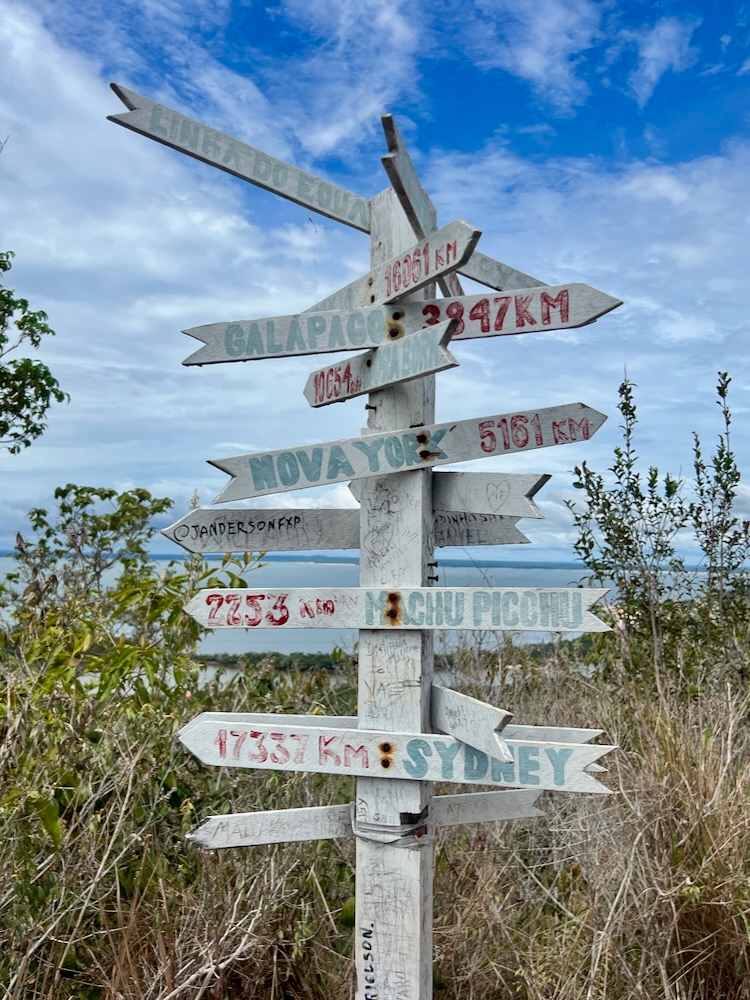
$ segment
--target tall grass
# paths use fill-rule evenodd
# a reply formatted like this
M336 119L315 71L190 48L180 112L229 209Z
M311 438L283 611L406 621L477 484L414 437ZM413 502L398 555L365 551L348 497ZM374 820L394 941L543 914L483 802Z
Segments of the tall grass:
M353 842L344 841L203 852L185 842L183 834L208 813L343 802L353 794L349 781L310 775L223 773L204 768L172 744L172 733L202 708L348 712L354 709L354 669L333 687L330 673L259 671L225 689L185 690L182 704L110 705L95 721L79 718L80 706L58 704L60 727L51 733L25 699L26 681L20 672L5 692L15 706L14 727L3 744L3 785L13 790L22 772L26 795L5 794L0 815L0 868L6 875L0 898L0 976L7 998L116 998L146 1000L213 998L328 1000L351 995ZM656 698L631 680L587 682L565 654L513 672L514 685L465 677L463 687L502 704L512 701L515 718L522 722L597 726L623 749L608 758L610 797L545 792L543 820L439 830L435 880L435 985L438 998L542 1000L744 998L750 996L750 762L746 696L720 685L698 697ZM56 825L40 806L51 787L60 812Z

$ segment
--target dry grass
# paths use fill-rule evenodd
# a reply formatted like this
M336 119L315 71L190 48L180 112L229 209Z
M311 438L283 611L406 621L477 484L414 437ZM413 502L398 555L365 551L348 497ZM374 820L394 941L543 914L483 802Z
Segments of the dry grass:
M750 767L747 701L742 694L722 689L692 700L657 698L633 685L590 683L554 662L502 691L483 681L473 691L512 708L518 722L598 726L623 749L609 759L611 797L544 794L544 820L446 830L438 835L435 887L435 987L438 1000L630 1000L739 1000L750 996ZM139 714L111 714L95 721L107 735L93 749L76 736L77 718L70 712L49 740L33 718L17 720L2 780L23 780L42 789L61 760L88 768L86 790L62 812L59 849L54 849L32 801L5 795L0 812L0 978L7 1000L116 1000L328 1000L351 997L350 921L347 904L353 893L353 843L327 842L202 854L185 843L181 834L210 812L346 801L351 792L345 781L298 775L217 775L171 748L170 733L196 710L188 703L180 713L149 707ZM278 683L262 705L301 711L328 697L330 678L305 674ZM37 749L25 763L16 747L32 740Z

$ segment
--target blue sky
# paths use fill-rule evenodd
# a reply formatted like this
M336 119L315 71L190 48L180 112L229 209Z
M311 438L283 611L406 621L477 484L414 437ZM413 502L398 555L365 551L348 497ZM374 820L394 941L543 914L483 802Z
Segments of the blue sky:
M177 517L195 489L207 504L226 480L203 459L356 435L364 421L363 400L310 413L301 393L307 375L324 357L185 370L179 363L195 346L178 332L189 325L298 311L367 270L367 238L105 121L122 109L107 82L122 84L368 196L386 186L380 113L394 113L443 223L462 217L483 230L479 249L548 282L584 281L625 300L623 307L593 326L574 331L455 345L461 367L437 377L439 421L581 400L611 416L591 442L461 468L554 473L540 500L546 520L520 524L535 545L484 551L492 558L570 558L570 520L562 501L572 495L572 467L583 459L604 470L617 439L616 389L625 369L639 385L644 459L690 477L690 430L711 441L719 427L712 394L717 368L734 374L735 447L746 467L750 453L747 293L750 168L750 2L623 2L592 0L483 0L473 3L384 0L255 2L58 0L0 1L0 139L10 136L0 159L0 244L18 252L10 283L47 311L58 335L43 351L73 401L52 411L48 434L20 456L0 458L0 547L10 545L29 507L50 504L53 487L64 482L146 488L175 499ZM341 486L280 495L279 505L352 505L348 491ZM740 505L750 513L750 489L744 485Z

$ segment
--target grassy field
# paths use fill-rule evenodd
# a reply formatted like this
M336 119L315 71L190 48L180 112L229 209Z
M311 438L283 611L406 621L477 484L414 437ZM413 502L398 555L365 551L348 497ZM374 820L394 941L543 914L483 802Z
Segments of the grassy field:
M352 996L353 843L349 840L204 853L185 842L183 834L208 814L350 801L352 781L307 775L214 772L197 763L172 743L173 731L202 708L352 714L355 710L355 667L344 659L336 670L283 670L260 662L225 685L199 690L191 680L162 697L110 699L92 714L90 700L73 698L58 685L42 694L19 673L5 693L15 709L2 752L4 795L0 815L0 868L6 875L0 891L0 978L8 998L242 998L327 1000ZM438 833L435 878L435 989L443 999L738 998L750 996L750 759L746 698L721 684L698 695L656 694L624 677L587 680L577 668L575 644L554 652L503 650L458 662L460 688L513 709L515 721L600 727L622 750L608 758L610 797L544 793L542 820L451 829Z

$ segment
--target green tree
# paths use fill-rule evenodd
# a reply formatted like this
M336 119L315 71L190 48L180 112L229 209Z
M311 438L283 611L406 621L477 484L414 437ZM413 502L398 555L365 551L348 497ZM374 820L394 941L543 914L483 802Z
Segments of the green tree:
M62 402L69 399L47 366L40 361L24 357L7 360L8 356L22 347L38 349L43 337L54 335L43 310L32 311L27 300L17 296L13 290L0 284L0 447L5 448L12 454L18 453L43 433L46 427L46 414L53 401ZM13 252L0 250L0 276L11 269Z
M736 502L741 475L730 441L731 411L727 400L731 379L726 372L718 372L717 392L723 427L712 455L706 459L698 434L693 435L693 480L690 485L652 465L643 472L635 445L637 414L633 383L626 379L619 388L622 442L615 450L608 476L590 468L585 461L576 470L575 488L581 491L579 503L568 502L578 536L574 547L596 582L615 586L616 606L611 608L624 664L629 673L654 672L658 684L663 667L674 669L689 679L699 677L720 651L726 667L743 677L746 671L743 643L747 641L750 543L750 523L738 514ZM700 554L699 573L688 569L678 549L693 540ZM692 496L684 496L688 485Z

